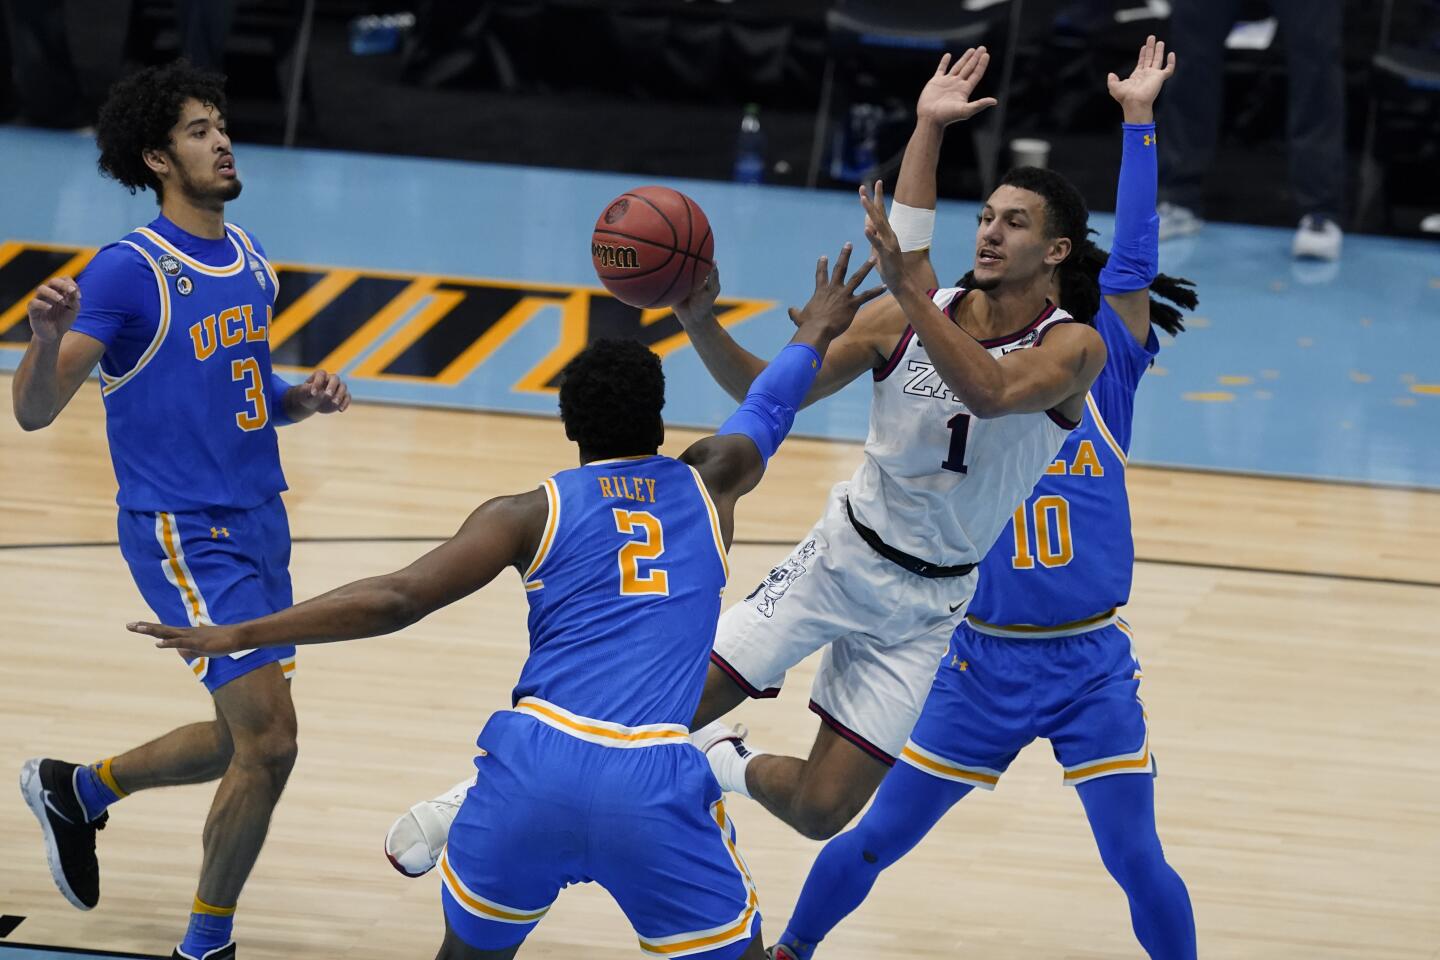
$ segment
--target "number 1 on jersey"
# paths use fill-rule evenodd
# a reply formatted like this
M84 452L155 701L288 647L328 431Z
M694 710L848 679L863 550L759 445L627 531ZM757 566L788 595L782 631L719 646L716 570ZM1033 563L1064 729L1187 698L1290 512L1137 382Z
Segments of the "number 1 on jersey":
M620 550L617 558L620 572L620 596L633 596L668 595L668 574L664 569L652 568L642 575L639 570L639 562L655 560L664 553L663 528L658 518L646 511L631 511L615 508L613 512L617 531L625 535L642 534L643 538L627 542Z
M956 415L949 420L947 426L951 431L950 445L947 457L941 464L941 468L962 474L968 473L968 467L963 463L968 436L968 432L971 415L964 413Z

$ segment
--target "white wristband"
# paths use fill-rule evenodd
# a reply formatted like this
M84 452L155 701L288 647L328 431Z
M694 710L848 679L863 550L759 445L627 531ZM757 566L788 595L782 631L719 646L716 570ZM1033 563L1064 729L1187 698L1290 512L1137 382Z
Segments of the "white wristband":
M897 237L901 252L921 251L929 249L933 239L936 213L935 209L914 208L897 201L892 201L889 217L891 226Z

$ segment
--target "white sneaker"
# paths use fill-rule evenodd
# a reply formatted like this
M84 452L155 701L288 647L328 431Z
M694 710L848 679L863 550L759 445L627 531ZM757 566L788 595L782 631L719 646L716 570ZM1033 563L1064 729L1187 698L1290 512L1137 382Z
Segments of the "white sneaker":
M1307 215L1301 220L1292 245L1292 256L1296 258L1329 261L1339 261L1343 242L1343 232L1334 221L1319 215Z
M1161 241L1198 234L1204 225L1204 220L1199 217L1190 209L1167 202L1163 202L1157 205L1157 213L1159 217L1158 238Z
M691 732L690 737L692 744L703 753L707 753L718 744L728 741L742 741L748 734L748 730L744 724L735 724L733 727L721 720L716 720L701 728Z
M397 871L408 877L415 878L429 872L437 863L447 841L449 830L469 789L477 782L473 775L439 796L415 804L392 824L385 837L384 848L388 860Z

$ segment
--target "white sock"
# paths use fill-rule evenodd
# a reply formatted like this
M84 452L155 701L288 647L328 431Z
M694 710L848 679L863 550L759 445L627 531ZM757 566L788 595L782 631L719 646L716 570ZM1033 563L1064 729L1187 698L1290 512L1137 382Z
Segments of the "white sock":
M742 739L727 740L717 744L706 753L706 757L719 784L725 791L739 794L747 798L752 798L746 782L746 768L756 757L764 755L765 751L759 751L749 747Z

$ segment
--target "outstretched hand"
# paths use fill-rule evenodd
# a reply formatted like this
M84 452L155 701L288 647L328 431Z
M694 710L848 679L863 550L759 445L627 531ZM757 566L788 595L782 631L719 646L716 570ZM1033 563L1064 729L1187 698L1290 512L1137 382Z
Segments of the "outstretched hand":
M128 631L156 638L155 647L177 649L190 660L200 656L212 656L229 654L245 648L236 631L229 627L208 625L188 628L180 628L149 622L132 622L126 625Z
M922 90L916 108L918 118L942 125L968 119L999 102L994 98L970 99L988 67L990 56L986 47L969 48L954 63L949 53L943 55L935 73Z
M828 268L828 257L822 255L816 264L815 290L807 304L801 308L789 308L790 319L803 332L809 327L814 327L831 340L848 329L857 311L863 306L885 292L884 286L876 286L859 293L857 289L875 265L873 258L869 259L847 280L852 245L846 242L837 258L832 272Z
M1122 80L1113 72L1107 76L1108 93L1124 108L1126 123L1153 123L1153 105L1164 83L1173 75L1176 68L1176 58L1173 52L1169 54L1167 62L1164 42L1151 35L1140 49L1135 68L1126 79Z
M886 210L883 180L876 180L873 186L873 190L862 184L859 190L860 201L866 215L864 232L872 247L872 257L878 265L882 279L890 289L896 290L902 282L905 274L905 263L898 239L889 222Z

